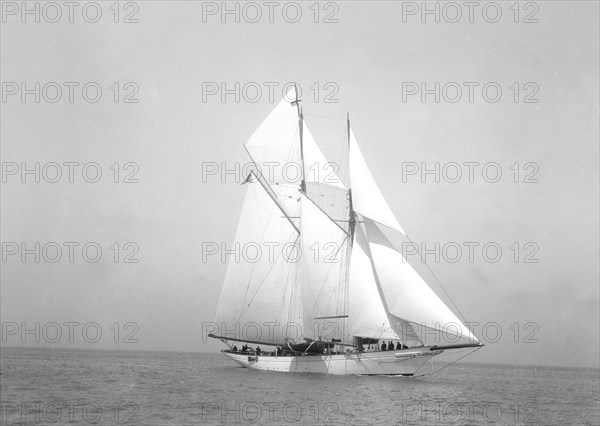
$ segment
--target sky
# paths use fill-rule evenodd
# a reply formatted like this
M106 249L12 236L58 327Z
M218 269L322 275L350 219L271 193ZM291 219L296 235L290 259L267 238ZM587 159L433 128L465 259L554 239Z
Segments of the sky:
M2 254L0 300L3 346L51 346L72 348L217 352L224 345L206 338L205 326L213 321L227 264L218 256L203 256L206 243L232 245L244 198L243 176L223 173L249 161L242 146L282 97L284 85L295 81L300 87L306 120L327 158L342 162L347 111L363 155L392 210L410 237L432 251L428 264L486 347L467 359L472 362L587 367L599 367L599 202L598 3L592 2L541 1L524 4L481 2L470 14L463 2L451 7L429 1L433 13L422 15L421 2L380 2L278 3L269 18L269 6L228 3L233 13L223 14L220 2L121 2L117 11L109 1L70 11L39 5L39 23L34 13L23 14L20 2L3 2L1 37ZM414 256L408 259L442 299L449 301L430 273ZM450 251L456 245L465 249L457 262ZM475 244L472 260L467 253L468 244Z

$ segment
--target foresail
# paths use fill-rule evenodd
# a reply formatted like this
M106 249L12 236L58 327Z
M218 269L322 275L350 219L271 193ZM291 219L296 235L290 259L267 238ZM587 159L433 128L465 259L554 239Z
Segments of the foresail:
M303 323L301 287L298 279L297 256L299 234L267 192L257 180L251 180L247 185L247 192L234 244L230 249L233 253L229 255L227 272L217 310L216 321L221 331L221 335L276 344L284 342L286 337L299 337L297 330L301 329ZM277 195L287 212L298 211L297 190L279 186Z
M400 232L405 233L385 200L374 179L362 155L352 131L350 129L349 164L349 168L352 192L354 210L359 213L375 221Z
M403 255L394 248L392 244L372 220L365 218L364 222L372 261L390 313L398 318L425 329L436 330L445 336L445 343L454 343L459 339L467 339L472 342L477 342L477 339L469 330L431 289L406 260Z

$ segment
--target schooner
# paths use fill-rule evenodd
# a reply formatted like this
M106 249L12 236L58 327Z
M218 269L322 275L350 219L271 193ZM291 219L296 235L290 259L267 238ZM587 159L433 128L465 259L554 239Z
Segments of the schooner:
M412 375L429 360L445 351L483 346L471 332L431 289L382 231L406 235L375 182L359 148L348 118L347 137L349 185L345 185L338 176L339 166L327 162L305 122L297 90L294 86L247 141L245 147L255 167L246 179L247 190L235 239L236 248L243 248L243 259L230 258L216 314L217 331L208 335L221 340L229 346L223 353L244 367L261 370L299 373ZM249 344L264 345L262 349L245 347ZM247 343L239 349L230 342ZM435 345L427 342L433 335Z

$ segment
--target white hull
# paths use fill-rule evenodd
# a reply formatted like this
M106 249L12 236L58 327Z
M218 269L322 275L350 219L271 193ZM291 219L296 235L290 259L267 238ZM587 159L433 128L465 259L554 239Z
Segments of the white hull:
M222 351L228 357L244 367L257 370L296 373L318 373L338 375L413 375L424 364L434 356L441 354L442 350L431 350L427 348L415 348L396 351L369 352L328 355L284 356L252 355Z

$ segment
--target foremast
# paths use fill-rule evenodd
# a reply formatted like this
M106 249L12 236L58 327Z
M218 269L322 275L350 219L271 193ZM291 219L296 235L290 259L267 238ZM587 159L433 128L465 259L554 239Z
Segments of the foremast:
M295 96L295 100L292 101L291 104L296 106L297 110L298 117L300 154L301 180L300 189L305 195L306 193L305 165L304 158L304 144L303 140L304 120L301 104L301 99L299 98L299 94L297 85L294 85Z

